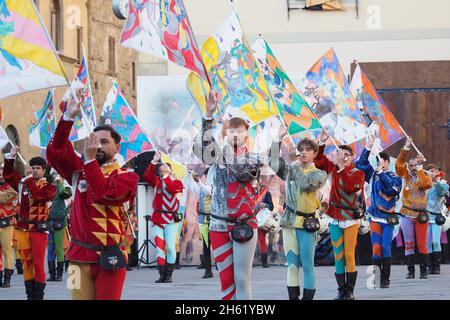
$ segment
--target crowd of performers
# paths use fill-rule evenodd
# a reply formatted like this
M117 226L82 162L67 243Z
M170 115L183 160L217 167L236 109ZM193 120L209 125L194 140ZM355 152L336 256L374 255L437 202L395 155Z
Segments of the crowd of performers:
M121 298L130 252L130 229L135 228L133 213L139 176L131 170L120 166L116 159L122 137L109 125L98 126L86 140L83 155L78 154L68 139L83 100L80 94L78 103L72 101L65 111L47 148L47 160L37 156L29 161L30 170L24 177L17 172L15 163L19 148L15 147L7 154L0 175L0 238L2 252L0 262L0 288L10 288L13 271L13 250L16 258L16 268L22 275L28 300L43 300L47 281L62 281L64 269L68 267L78 276L79 285L70 287L72 298L86 300L103 299L116 300ZM408 280L415 278L415 262L419 262L421 279L440 272L441 249L440 245L441 227L445 219L442 213L450 188L438 166L430 163L424 171L425 156L409 157L412 140L408 138L395 163L395 172L390 171L390 156L383 152L377 155L377 167L368 162L373 141L369 141L358 160L350 146L340 145L334 162L323 153L329 136L324 129L318 141L304 137L285 159L278 154L271 154L267 164L285 183L284 211L280 223L287 266L287 295L290 300L313 300L316 290L316 279L314 262L320 216L327 215L334 258L337 300L354 300L357 277L355 250L361 220L365 215L370 224L373 264L380 272L380 288L389 288L392 259L392 239L395 225L400 224L405 240L405 254ZM162 163L157 153L144 173L144 178L154 190L152 221L152 237L155 243L159 276L155 283L171 283L179 254L177 244L186 208L186 188L198 196L198 225L203 245L202 264L205 269L204 278L213 278L212 261L214 257L220 280L222 300L252 299L251 281L254 255L259 240L263 267L267 267L266 230L258 229L257 214L262 210L272 211L274 207L267 180L261 177L263 160L247 148L249 124L242 118L232 118L225 124L225 145L220 145L213 137L216 101L213 95L209 95L200 135L194 141L194 154L209 168L201 174L191 172L183 182L175 177L170 164ZM365 208L364 183L371 184L370 206ZM329 201L324 201L323 187L329 179L331 183ZM278 150L286 131L282 129L271 150ZM303 292L299 281L301 269L303 273ZM47 255L49 278L44 274ZM419 255L415 256L416 244Z

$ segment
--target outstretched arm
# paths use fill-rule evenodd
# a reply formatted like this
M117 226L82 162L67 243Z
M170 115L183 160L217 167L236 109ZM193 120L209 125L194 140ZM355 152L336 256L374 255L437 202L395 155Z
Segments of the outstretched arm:
M356 164L356 168L357 168L365 173L365 180L368 184L369 183L373 175L375 170L374 169L370 163L369 160L370 153L371 151L367 149L364 149L359 159Z

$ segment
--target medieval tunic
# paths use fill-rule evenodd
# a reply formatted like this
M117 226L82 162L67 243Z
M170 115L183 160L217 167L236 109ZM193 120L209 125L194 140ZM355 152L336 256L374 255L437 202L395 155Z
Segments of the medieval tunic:
M112 246L120 244L126 257L126 249L124 243L126 235L125 225L126 219L125 203L134 199L137 189L138 175L119 166L116 162L105 164L101 167L96 160L85 163L76 154L73 147L68 138L74 122L61 120L47 149L47 155L49 162L73 187L75 195L70 218L71 222L71 232L72 238L86 244L100 246ZM67 255L67 260L91 263L99 263L99 252L71 243Z

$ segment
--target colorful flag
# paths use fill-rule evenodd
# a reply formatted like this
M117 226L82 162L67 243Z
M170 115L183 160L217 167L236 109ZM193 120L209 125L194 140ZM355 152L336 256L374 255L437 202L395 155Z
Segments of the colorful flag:
M277 109L271 98L269 90L265 82L261 71L244 34L237 14L233 12L228 18L204 43L201 52L211 83L213 91L219 94L219 109L224 118L239 117L246 119L252 125L257 124L265 119L278 114ZM206 81L191 73L188 78L187 85L191 94L202 110L205 110L205 94L208 94L210 87Z
M124 26L121 37L121 45L127 47L156 56L162 59L171 61L194 72L205 79L207 79L205 73L198 47L195 38L194 33L190 24L186 9L182 0L130 0L129 11L129 16Z
M67 85L68 83L62 64L36 9L32 0L0 0L0 99L30 91L47 88Z
M41 110L37 111L35 115L37 123L31 127L29 129L30 144L39 148L46 149L56 129L56 116L54 102L54 90L49 90L44 105Z
M321 125L327 129L331 136L335 139L337 143L346 144L350 144L366 137L366 127L363 117L350 90L349 85L333 49L329 49L311 68L307 73L305 77L304 82L301 86L301 91L311 108L320 120Z
M89 127L94 128L98 125L97 124L95 109L89 75L85 55L83 49L83 56L76 77L72 83L71 86L66 92L62 100L60 107L63 113L69 102L73 97L72 93L81 87L84 98L83 110L91 124L86 124L81 114L77 116L72 130L69 139L72 142L84 139L88 137L91 131Z
M123 93L117 82L113 80L113 85L107 97L102 110L100 121L101 124L109 123L120 135L122 138L120 145L120 154L123 158L125 163L127 162L141 153L153 150L153 145L140 124L131 108L123 94Z
M265 40L259 38L252 46L253 51L268 86L273 99L285 124L288 129L288 133L293 136L306 130L322 129L320 123L309 106L300 94L274 55L271 49Z
M387 148L404 137L405 135L394 115L378 93L376 89L367 77L358 64L353 75L350 87L354 97L368 127L371 135L375 138L374 146L372 148L373 153L376 154Z

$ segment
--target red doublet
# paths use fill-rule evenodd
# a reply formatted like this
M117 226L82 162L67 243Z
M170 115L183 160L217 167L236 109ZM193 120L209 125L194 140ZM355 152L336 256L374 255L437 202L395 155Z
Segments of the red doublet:
M340 171L337 165L336 165L325 156L324 151L325 146L320 146L318 155L315 160L315 164L317 168L323 170L332 175L332 182L330 194L330 204L333 202L348 207L355 207L358 197L357 193L360 191L364 192L363 188L365 175L364 172L358 169L352 164ZM329 204L326 214L337 220L349 220L353 219L353 212L345 209L339 209ZM361 197L365 197L363 193Z
M173 214L161 212L161 211L174 212L178 212L180 205L178 198L176 196L177 193L183 193L183 183L179 180L174 180L169 176L164 179L159 178L156 174L156 165L150 163L144 175L145 180L149 183L151 187L155 188L155 196L153 202L153 206L152 223L161 225L173 223L174 218Z
M10 217L16 214L16 202L18 198L16 191L8 184L6 183L0 186L0 193L4 195L2 200L0 203L0 219L2 219Z
M97 161L92 161L85 164L75 152L72 145L68 140L73 122L61 120L52 139L47 148L47 155L49 163L70 183L75 186L73 207L71 213L71 225L70 229L72 238L86 244L100 246L112 246L124 242L126 235L125 225L126 219L124 204L129 201L133 201L136 193L138 178L137 174L121 168L117 163L109 163L100 167ZM99 252L71 243L67 255L68 260L82 262L99 263ZM121 248L126 257L126 248L123 244Z
M21 179L23 178L18 173L14 171L14 159L6 159L4 169L4 180L20 194L19 213L20 221L16 224L16 228L26 231L37 231L36 226L37 225L25 223L25 221L40 222L44 222L48 219L49 208L46 203L52 201L56 193L56 188L53 184L48 184L44 178L37 181L30 177Z
M245 183L243 184L238 181L234 182L230 182L228 185L228 195L227 202L228 212L228 217L234 219L242 220L247 218L253 214L256 206L256 200L257 196L254 189L250 183ZM251 227L255 229L257 228L257 220L255 215L247 222ZM229 226L229 230L231 230L232 226Z

